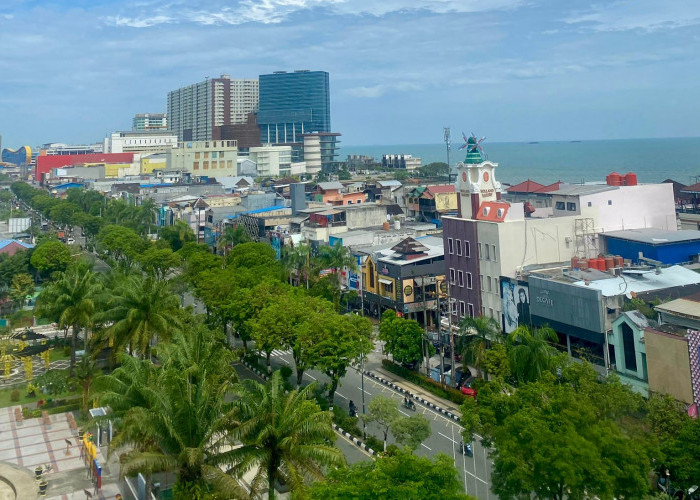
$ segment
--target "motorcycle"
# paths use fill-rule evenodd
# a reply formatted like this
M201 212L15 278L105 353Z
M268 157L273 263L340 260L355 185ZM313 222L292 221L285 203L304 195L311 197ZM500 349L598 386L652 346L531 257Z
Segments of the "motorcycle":
M404 398L403 407L413 411L416 411L416 408L415 403L411 400L405 399Z
M458 450L460 454L464 455L468 457L473 457L473 451L470 443L464 443L463 441L459 443L459 445Z
M355 405L353 404L352 403L349 407L349 416L352 417L357 417L357 409Z

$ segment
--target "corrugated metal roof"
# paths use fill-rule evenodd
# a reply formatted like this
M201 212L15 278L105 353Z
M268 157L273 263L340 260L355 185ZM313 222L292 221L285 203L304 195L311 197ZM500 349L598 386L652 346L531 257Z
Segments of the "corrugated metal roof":
M656 306L655 309L664 312L668 312L687 316L700 317L700 303L685 298L681 298Z
M8 239L4 240L0 240L0 249L2 249L14 242L23 247L27 249L35 248L34 247L34 245L26 243L23 242L18 240L12 239Z
M700 273L690 270L678 265L674 265L666 268L662 268L660 274L656 274L654 270L639 276L635 275L624 274L624 276L617 276L604 279L590 280L587 285L585 281L575 281L575 285L601 290L602 294L607 297L622 295L629 297L634 293L639 293L695 284L700 284Z
M602 233L600 235L607 238L613 238L644 243L657 245L662 244L684 242L696 240L700 240L700 231L696 230L665 230L653 228L642 228L636 229L613 231Z

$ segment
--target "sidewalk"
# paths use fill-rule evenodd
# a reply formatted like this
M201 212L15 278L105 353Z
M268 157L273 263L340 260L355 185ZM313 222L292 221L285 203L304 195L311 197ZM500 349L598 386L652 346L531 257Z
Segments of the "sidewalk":
M383 378L408 391L414 395L419 397L431 403L448 411L461 418L461 413L459 410L459 406L453 402L437 396L426 390L380 367L378 367L371 370Z

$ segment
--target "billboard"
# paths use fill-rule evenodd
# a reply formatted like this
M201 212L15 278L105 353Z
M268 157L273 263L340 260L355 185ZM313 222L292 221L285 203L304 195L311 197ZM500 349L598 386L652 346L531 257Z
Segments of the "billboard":
M566 325L585 330L601 333L605 333L605 326L602 296L602 292L598 289L530 276L529 285L531 304L530 308L532 316L536 316L554 324Z
M510 333L515 330L519 325L531 325L530 300L530 294L527 282L520 281L513 279L501 277L501 295L503 315L503 329L505 333Z

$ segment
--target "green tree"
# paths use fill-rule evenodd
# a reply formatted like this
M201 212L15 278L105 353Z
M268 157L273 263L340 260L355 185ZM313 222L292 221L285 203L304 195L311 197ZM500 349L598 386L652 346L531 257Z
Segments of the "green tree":
M266 277L252 287L245 271L235 271L236 279L227 309L234 327L244 344L244 349L247 350L247 341L252 338L252 332L253 322L261 310L265 308L275 296L283 292L284 284L277 280Z
M235 389L240 398L236 402L240 424L235 430L235 435L244 445L229 452L235 468L242 471L257 470L250 484L254 493L266 489L271 500L275 494L274 486L277 481L284 481L293 492L303 490L305 477L321 479L325 467L344 465L344 458L341 452L330 444L335 439L330 413L322 411L313 397L315 383L301 389L285 392L284 383L280 374L277 370L265 385L246 379Z
M628 437L615 421L599 412L590 398L569 383L557 383L555 376L545 372L538 382L524 383L514 392L481 390L479 394L479 409L480 425L494 445L492 453L494 464L492 479L493 491L501 497L510 498L534 494L538 498L549 498L558 500L596 495L601 498L641 498L648 489L647 476L651 466L646 446L634 437ZM608 391L604 384L597 384L598 391Z
M700 484L700 442L700 419L693 419L686 417L681 426L676 431L674 438L668 441L662 442L662 450L665 456L665 466L669 471L671 476L672 484L681 489L687 490L689 488Z
M227 254L230 249L241 243L251 242L252 240L248 233L246 231L243 225L238 224L234 227L227 225L222 234L217 242L217 249L225 255Z
M71 377L75 375L76 353L79 334L84 328L85 344L87 349L88 330L93 324L95 317L97 299L101 293L102 287L97 275L93 272L91 264L84 261L77 261L67 269L64 273L60 273L56 280L42 290L37 300L36 309L37 314L57 320L61 328L70 326L72 330L71 345L70 368Z
M379 338L385 342L385 351L391 354L395 362L403 364L410 364L421 360L423 355L424 333L423 329L417 321L413 320L409 320L401 317L397 317L395 312L391 310L387 310L382 315L379 331L380 333Z
M311 500L374 500L378 499L403 500L467 500L471 498L462 493L463 486L459 481L453 459L441 453L433 458L420 457L401 451L394 455L381 457L374 461L363 461L345 468L332 470L324 481L319 481L312 484L309 493Z
M335 392L350 365L359 361L360 357L369 353L373 346L371 338L372 325L369 319L351 314L329 317L325 324L325 333L322 338L309 347L309 354L315 366L329 377L330 381L328 385L328 405L333 406Z
M334 292L333 301L336 311L339 311L340 306L341 286L341 273L345 268L349 271L357 271L357 266L356 259L348 249L338 242L332 246L324 246L320 248L320 260L323 265L331 270L329 278L333 284L333 288Z
M80 207L73 203L63 200L61 200L50 209L49 216L53 221L61 226L68 226L71 222L72 218L75 213L80 211Z
M478 369L485 380L488 376L485 367L487 351L492 342L498 342L500 339L500 328L497 322L493 318L489 318L482 316L472 318L465 316L460 321L459 326L461 334L459 348L461 349L465 366L469 364Z
M110 257L114 259L120 268L127 270L131 268L141 254L149 248L149 243L138 235L133 229L113 224L102 227L97 236L97 240L101 248L105 250L109 253Z
M187 243L194 242L196 241L196 237L189 225L183 221L176 221L173 225L160 228L159 233L159 240L166 241L173 251L178 251Z
M166 282L157 280L151 277L138 274L132 274L124 279L123 283L115 289L105 311L97 317L103 321L112 322L111 326L104 331L104 336L109 339L113 339L114 349L122 349L128 346L130 352L137 351L143 358L150 359L151 342L156 339L168 341L181 326L181 322L177 314L180 306L179 298L170 291Z
M449 174L449 167L447 163L441 162L433 162L426 165L419 167L418 172L421 177L442 177L447 178Z
M486 350L484 357L484 370L492 376L506 380L511 374L510 363L507 348L503 343L492 344L489 349Z
M35 286L34 281L30 275L22 273L20 274L16 274L12 279L10 290L10 297L21 309L24 305L27 297L33 294L35 290Z
M673 439L686 422L688 418L684 408L684 405L672 397L667 395L653 395L649 399L646 405L646 422L652 432L658 437L661 442L667 442Z
M154 247L150 247L138 257L143 270L148 274L158 280L165 280L169 274L175 269L180 266L182 262L180 256L168 248L161 249Z
M9 287L15 275L20 274L29 274L29 251L19 251L10 257L8 254L0 254L0 285L3 286Z
M30 262L32 266L45 276L50 275L55 272L60 272L66 270L71 261L71 256L69 248L64 244L56 240L48 240L38 245L31 254Z
M470 397L471 398L466 398L460 407L462 429L462 436L465 442L469 443L469 442L473 441L475 435L479 428L479 416L477 404L475 399Z
M509 335L508 339L511 343L509 354L513 374L521 381L527 381L532 382L538 380L544 372L550 369L552 361L557 353L550 343L557 342L556 332L548 327L532 329L525 325L521 325Z
M391 431L398 443L404 446L411 451L415 451L432 433L430 422L425 416L417 414L409 417L398 418L391 423Z
M397 402L390 397L386 397L381 395L377 395L370 400L367 413L361 417L365 424L375 423L379 428L383 435L384 451L386 451L388 436L394 422L401 417L397 406Z
M253 242L245 242L237 245L231 250L226 260L227 266L232 268L257 269L267 269L266 274L268 275L279 276L279 267L274 249L269 245L265 243Z

